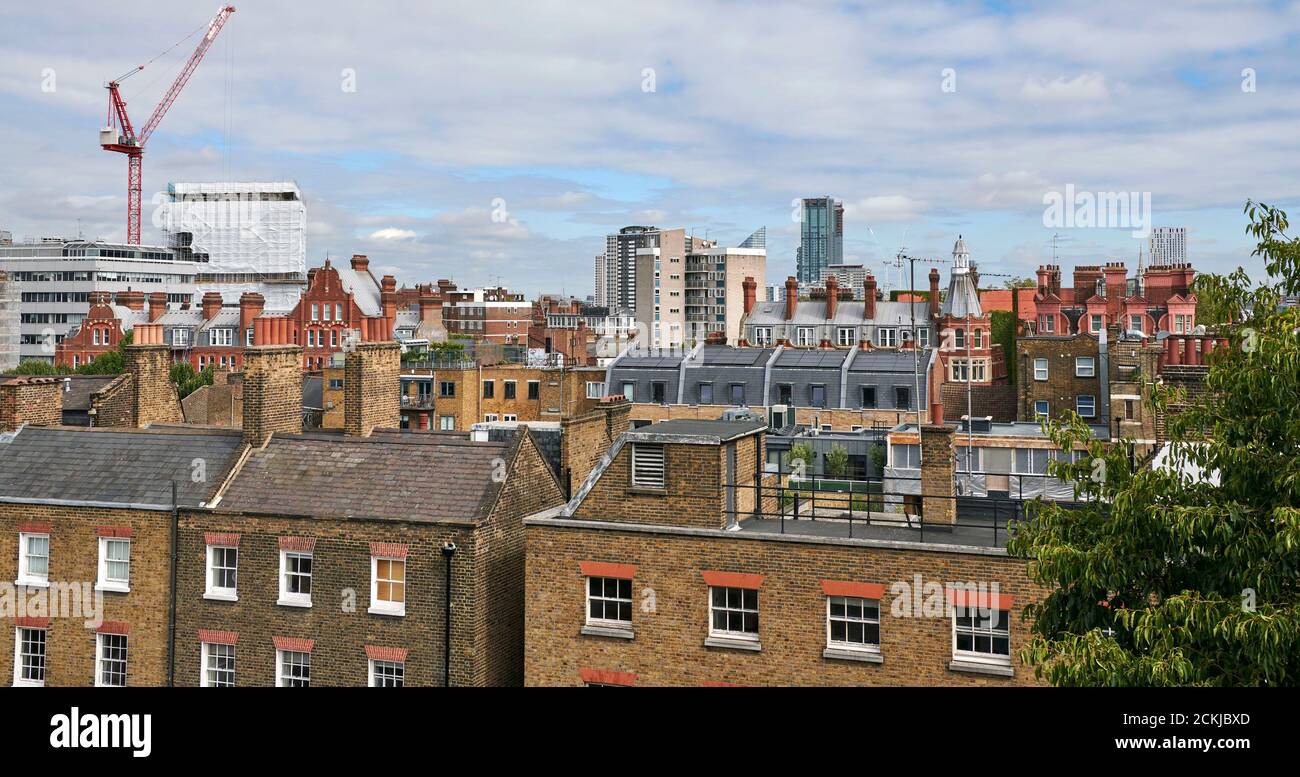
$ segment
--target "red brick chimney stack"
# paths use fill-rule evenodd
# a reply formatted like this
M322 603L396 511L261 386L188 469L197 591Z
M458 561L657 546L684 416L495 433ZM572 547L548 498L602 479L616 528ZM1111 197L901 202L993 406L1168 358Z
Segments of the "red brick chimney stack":
M745 277L742 283L743 293L743 310L745 315L749 314L756 303L757 285L754 277Z
M877 290L876 281L873 274L867 274L864 280L864 298L865 304L864 311L866 320L874 320L876 316Z
M163 292L153 292L148 295L148 301L149 309L148 314L150 322L154 322L167 312L167 295Z
M201 300L201 306L202 316L205 321L210 321L219 313L222 307L223 301L222 295L218 292L209 291L204 294Z
M785 285L785 291L784 320L790 321L794 318L795 309L798 297L798 283L794 276L788 276Z
M828 321L833 320L837 309L838 299L838 278L833 275L827 277L825 282L826 292L826 317Z

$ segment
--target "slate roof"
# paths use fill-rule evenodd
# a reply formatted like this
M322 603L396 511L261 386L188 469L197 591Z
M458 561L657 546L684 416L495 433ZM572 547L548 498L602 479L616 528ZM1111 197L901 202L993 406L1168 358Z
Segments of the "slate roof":
M369 438L351 438L334 435L274 435L266 448L254 451L215 506L221 510L274 515L402 520L425 522L475 522L487 516L501 485L493 480L494 460L509 458L512 442L476 442L438 435L378 433Z
M170 509L172 480L177 483L179 505L194 507L211 496L234 464L244 443L238 430L181 430L174 428L135 430L79 429L54 427L25 427L13 435L0 435L0 500L22 500L52 502L90 502L115 505L151 506L157 509ZM194 482L195 460L202 461L204 480Z
M90 407L90 398L92 394L117 379L118 375L90 375L73 374L56 376L64 381L62 397L62 406L65 411L87 411ZM13 374L0 375L0 383L20 376Z
M381 290L378 284L369 271L359 272L346 263L332 265L337 273L344 290L354 295L354 301L365 316L382 316Z

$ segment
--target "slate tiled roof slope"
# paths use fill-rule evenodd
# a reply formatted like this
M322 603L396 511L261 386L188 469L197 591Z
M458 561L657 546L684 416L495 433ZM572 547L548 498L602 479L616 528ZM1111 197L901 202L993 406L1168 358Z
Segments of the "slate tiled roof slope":
M214 506L220 510L273 515L405 520L435 522L475 522L487 516L502 484L493 480L494 469L505 468L513 454L519 438L511 442L477 442L438 435L406 435L382 433L366 439L327 435L275 435L264 449L254 451Z
M176 481L179 505L194 508L214 494L237 459L244 444L239 430L178 430L173 428L136 430L76 429L53 427L24 427L15 434L0 436L0 500L22 500L144 506L162 509L171 506L171 482ZM203 478L196 482L196 468L201 468Z

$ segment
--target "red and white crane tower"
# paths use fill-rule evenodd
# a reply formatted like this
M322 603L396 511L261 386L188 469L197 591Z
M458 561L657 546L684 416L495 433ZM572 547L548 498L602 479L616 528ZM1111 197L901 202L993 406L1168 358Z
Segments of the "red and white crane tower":
M120 82L144 69L145 65L141 65L105 85L109 92L109 107L107 125L100 132L100 143L103 149L126 154L128 159L128 207L127 244L140 244L141 229L142 157L148 140L178 96L231 15L236 11L234 6L227 5L220 8L188 60L139 132L134 129L126 111L126 103L119 92Z

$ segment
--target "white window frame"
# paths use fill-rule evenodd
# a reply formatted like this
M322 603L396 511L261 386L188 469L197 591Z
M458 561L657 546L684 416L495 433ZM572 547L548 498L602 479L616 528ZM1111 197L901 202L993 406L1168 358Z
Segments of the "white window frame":
M1096 395L1076 395L1076 413L1083 418L1094 418L1096 415ZM1091 412L1085 414L1079 411L1082 406L1081 400L1085 398L1085 397L1091 400Z
M46 533L31 533L19 532L19 544L18 575L15 585L31 587L49 587L50 542L50 535ZM28 545L29 540L43 538L45 542L45 565L46 569L44 573L33 574L30 569Z
M45 677L48 671L48 629L44 628L22 627L15 627L14 666L13 687L41 687L45 685ZM24 642L23 638L24 632L41 632L41 643L43 647L40 666L41 680L24 679L22 675L23 661L22 647Z
M279 560L279 596L276 604L284 606L305 607L310 608L312 604L310 591L305 594L294 592L289 592L287 584L289 575L288 560L289 556L305 557L312 562L313 569L306 574L309 586L314 572L314 553L309 551L281 550Z
M1089 314L1090 330L1093 333L1098 333L1101 331L1103 323L1103 318L1101 314Z
M930 329L927 327L921 327L917 329L917 343L918 347L925 348L929 347L930 343Z
M210 333L211 340L210 345L215 346L229 346L233 345L233 330L228 328L213 328Z
M131 539L127 538L111 537L100 537L98 543L99 554L98 559L98 576L95 589L101 591L129 593L130 589ZM121 580L111 579L108 576L109 561L108 556L108 547L114 543L125 543L127 550L127 577L125 581Z
M772 341L772 327L769 326L765 327L754 327L754 345L759 346L764 346L769 345Z
M306 668L306 684L302 687L310 687L311 681L311 653L302 651L291 651L276 649L275 654L276 665L275 672L276 687L298 687L285 685L289 679L284 673L285 660L289 655L298 656L305 656L305 661L300 664Z
M96 650L94 687L126 687L129 668L129 640L127 635L100 633L96 634ZM111 639L115 641L118 637L122 640L124 656L121 660L122 666L122 681L120 685L106 683L104 678L105 670L105 665L109 660L105 654L107 646L106 642ZM119 659L111 659L115 662Z
M368 612L372 614L401 617L405 615L406 609L406 595L408 582L406 558L391 556L371 556L371 574L370 605ZM400 562L402 566L402 602L380 600L378 597L380 580L379 575L379 564L382 560L390 562L390 574L392 569L391 562ZM397 582L391 578L386 578L390 584Z
M204 598L225 601L238 601L238 569L239 547L231 545L209 545L206 549L205 588ZM235 576L235 587L217 586L214 581L214 574L218 568L215 563L214 550L233 550L235 554L235 564L233 568ZM233 569L224 566L219 569Z
M881 347L890 348L897 347L898 339L898 329L890 327L881 327L876 329L877 346Z
M958 611L975 609L977 616L981 608L974 608L953 606L950 620L952 632L952 648L954 660L967 663L976 663L1000 666L1011 666L1010 610L996 610L1005 629L1008 646L1007 655L970 650L959 650L957 644L959 629L957 623ZM988 636L991 642L993 637L1001 634L1002 629L974 627L962 627L961 633L971 633L973 642L975 636Z
M1096 366L1095 363L1095 357L1087 356L1083 356L1075 358L1076 377L1095 377Z
M237 656L236 646L231 644L202 642L201 646L200 687L234 687ZM229 649L230 669L218 669L210 665L214 659L225 658L214 655L214 648L222 650ZM230 676L228 684L215 682L211 674L228 671Z
M584 579L585 603L585 621L587 625L620 629L630 629L633 623L632 592L632 579L603 576L589 576ZM627 605L629 618L625 619L620 618L596 617L592 615L592 605L596 602L600 602L602 614L607 614L610 604L614 606L617 616L623 604ZM591 589L595 581L600 581L601 592L597 594ZM614 584L614 591L612 595L608 592L610 583ZM623 596L621 589L625 585L627 590L627 597Z
M398 667L401 672L401 676L399 680L400 685L395 687L404 687L405 671L405 661L397 661L374 659L368 659L368 687L390 687L386 685L377 683L378 675L377 671L378 665L387 665Z
M455 427L455 417L451 415L439 415L439 429L445 431L454 431Z
M826 644L828 649L851 651L874 654L880 654L879 632L881 624L880 619L880 600L851 596L826 596ZM842 621L846 623L846 635L849 622L863 624L864 634L868 626L875 625L877 629L877 639L875 643L864 642L838 641L832 638L832 621ZM850 599L860 603L864 613L860 619L848 615L847 610ZM846 610L843 616L832 616L832 608L834 600L843 600ZM865 609L873 604L877 613L874 619L866 616Z
M1055 325L1055 315L1045 315L1041 317L1042 329L1043 333L1054 333Z
M1033 379L1036 381L1044 381L1048 380L1049 374L1049 359L1040 357L1033 360Z
M1048 400L1035 400L1034 405L1035 422L1050 415L1050 404ZM1039 405L1043 406L1042 410L1039 409Z
M851 327L839 327L837 330L837 345L841 347L848 347L856 344L856 329Z
M728 640L738 640L758 642L760 638L759 602L757 589L720 586L708 586L708 625L710 637ZM732 630L729 625L722 630L714 626L714 616L720 612L726 614L729 623L731 613L739 613L742 621L742 630ZM753 613L756 628L752 631L745 630L743 625L744 615ZM729 592L723 595L726 603L720 606L715 603L715 591ZM740 593L740 606L732 606L730 596L732 591ZM747 594L752 594L754 603L752 608L746 606L744 599Z
M662 444L646 443L631 443L631 483L633 487L639 488L666 489L666 460L665 449Z
M796 327L796 346L809 347L816 345L815 338L815 327Z
M592 381L586 381L586 399L599 399L604 396L605 388L604 382Z
M172 346L188 346L190 338L190 333L187 328L177 327L172 329Z

